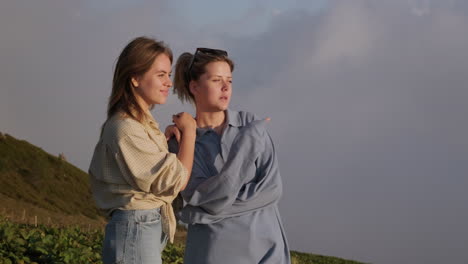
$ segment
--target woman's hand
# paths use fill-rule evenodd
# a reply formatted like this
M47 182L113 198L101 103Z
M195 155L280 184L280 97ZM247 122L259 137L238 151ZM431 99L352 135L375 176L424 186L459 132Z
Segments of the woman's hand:
M188 132L188 133L192 132L195 133L196 127L196 121L189 113L183 112L180 113L176 115L173 115L173 121L175 125L180 131L180 132L184 133Z
M166 140L169 141L174 135L178 143L180 143L181 136L181 132L180 131L177 127L176 125L170 125L166 127L165 132Z

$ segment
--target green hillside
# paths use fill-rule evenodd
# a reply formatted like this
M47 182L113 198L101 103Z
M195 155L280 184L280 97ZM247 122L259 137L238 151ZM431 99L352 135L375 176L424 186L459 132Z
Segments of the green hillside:
M70 223L95 222L103 222L92 198L89 185L88 174L70 164L63 159L49 154L37 147L25 141L16 139L8 134L0 134L0 197L2 201L0 214L24 221L36 215L41 223L48 222Z

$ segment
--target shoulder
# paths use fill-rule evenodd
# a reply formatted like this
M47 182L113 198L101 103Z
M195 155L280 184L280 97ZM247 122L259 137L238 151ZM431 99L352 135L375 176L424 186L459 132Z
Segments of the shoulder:
M138 135L145 134L145 129L143 124L133 119L128 117L124 117L117 114L106 121L103 132L103 137L109 139L118 140L129 135Z
M238 126L244 126L256 120L260 120L261 118L255 114L251 112L245 111L239 111L229 110L230 118L232 118L232 122L237 123Z
M260 118L255 114L251 112L245 111L239 111L239 115L240 115L242 119L246 120L247 122L251 122L255 120L259 120Z

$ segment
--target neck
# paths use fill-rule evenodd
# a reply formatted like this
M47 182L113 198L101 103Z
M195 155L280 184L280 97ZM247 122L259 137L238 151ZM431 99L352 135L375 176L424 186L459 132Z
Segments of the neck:
M216 132L220 133L226 120L226 116L225 111L209 112L202 111L197 109L196 114L196 118L197 126L201 128L213 128Z
M145 112L149 112L150 110L149 111L150 106L142 97L137 94L136 93L135 97L138 104Z

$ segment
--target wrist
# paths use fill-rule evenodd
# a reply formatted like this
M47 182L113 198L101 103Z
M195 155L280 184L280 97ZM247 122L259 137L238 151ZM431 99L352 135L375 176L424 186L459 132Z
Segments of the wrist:
M196 136L196 129L185 129L182 133L181 137L184 138L195 138Z

